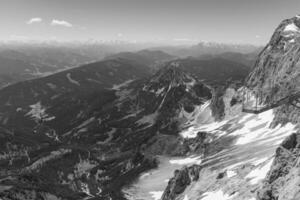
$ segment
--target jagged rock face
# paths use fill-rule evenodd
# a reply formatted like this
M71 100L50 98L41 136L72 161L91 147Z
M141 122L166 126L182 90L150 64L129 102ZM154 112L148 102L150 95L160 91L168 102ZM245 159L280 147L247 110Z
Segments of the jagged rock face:
M174 177L169 180L168 185L163 194L161 200L173 200L185 190L187 186L191 184L192 181L196 181L199 179L199 175L201 168L199 165L195 165L188 167L184 167L184 168L180 170L176 170L174 173Z
M300 198L300 173L299 175L300 167L300 162L299 158L300 154L300 137L299 133L294 133L284 140L281 145L277 148L274 161L273 162L270 170L264 182L263 186L258 192L258 199L261 200L295 200Z
M137 100L139 106L149 111L156 115L157 123L156 125L160 133L176 135L178 132L185 119L179 115L183 113L191 113L199 106L211 99L212 93L210 88L196 79L188 73L182 70L177 62L173 62L158 72L145 83L143 89L138 92Z
M275 31L269 43L260 54L253 71L248 77L246 86L257 91L257 92L261 94L261 99L262 103L270 104L295 93L300 93L300 21L300 17L298 14L297 16L283 21ZM274 125L288 123L286 122L300 123L300 109L290 104L286 104L276 110L275 113ZM293 102L293 104L297 104L297 102Z
M279 25L268 44L260 54L258 59L252 72L249 76L247 82L247 87L258 89L264 92L270 101L285 97L291 93L296 92L300 90L300 60L299 62L300 54L300 17L298 16L290 19L285 20Z

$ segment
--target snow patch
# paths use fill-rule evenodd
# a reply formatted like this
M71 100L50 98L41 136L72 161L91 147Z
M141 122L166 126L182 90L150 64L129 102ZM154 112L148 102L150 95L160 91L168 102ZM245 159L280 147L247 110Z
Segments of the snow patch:
M259 114L254 117L250 113L249 116L245 116L240 122L243 122L240 124L243 124L243 128L237 130L231 133L231 135L239 136L239 137L236 142L236 145L243 145L261 140L264 140L264 142L269 142L273 140L282 139L292 132L293 131L295 126L289 123L282 127L278 125L275 129L269 128L272 121L274 117L273 110L270 110ZM279 144L282 141L280 140Z
M38 169L47 162L51 161L51 160L59 158L66 154L70 153L73 150L67 149L58 149L60 150L53 151L48 155L41 158L40 158L33 163L29 166L26 167L22 170L25 172L32 171Z
M78 162L75 166L74 174L75 172L76 177L80 177L84 174L87 174L88 175L90 170L97 166L98 165L88 160L84 160L80 158L79 164Z
M193 138L197 137L197 129L194 129L196 128L192 126L188 128L181 132L180 135L184 138Z
M37 102L36 104L33 104L29 106L32 109L26 114L25 115L25 116L29 116L36 120L39 120L50 121L56 118L53 116L49 116L46 112L46 108L42 106L41 102Z
M236 172L231 170L227 170L227 172L226 173L228 178L230 178L236 175L237 173Z
M66 76L70 83L80 86L80 83L77 81L73 79L72 80L71 73L67 73L67 75Z
M257 166L261 164L262 163L266 162L269 158L268 157L264 157L264 158L259 159L252 162L253 165Z
M86 126L91 123L95 120L95 117L92 117L86 120L76 128L80 129Z
M153 199L154 200L160 200L163 194L163 191L152 191L148 193L151 194L151 195Z
M188 91L196 84L196 80L190 77L191 81L189 82L185 82L186 90L187 91Z
M196 156L192 157L189 157L181 159L176 159L168 161L170 162L170 164L184 165L195 164L199 164L197 165L201 164L201 156Z
M51 88L52 89L56 89L57 87L55 84L51 83L47 83L47 86Z
M148 124L150 126L154 125L155 121L156 123L156 119L158 115L158 113L156 112L151 114L150 114L142 117L141 119L136 122L138 125Z
M151 175L149 172L145 172L147 173L143 173L142 176L141 174L139 178L142 179L147 177Z
M289 39L289 43L295 43L295 39L291 39L290 41Z
M90 188L89 190L88 184L82 182L81 185L81 191L85 193L87 196L88 194L88 197L84 199L87 200L91 198L89 197L93 197L95 196L90 193Z
M114 134L117 130L117 128L110 128L112 129L108 132L107 133L108 137L103 141L98 141L97 144L105 144L109 142L113 139Z
M271 160L264 165L257 168L250 172L245 178L250 178L251 180L250 179L250 184L256 184L261 180L265 178L267 174L271 167L273 160L272 158Z
M294 23L290 23L292 24L289 24L285 27L284 32L289 32L287 31L294 32L300 32L298 25L297 27Z
M179 118L182 118L187 121L185 122L184 127L187 127L180 132L180 135L184 138L193 138L197 137L197 133L208 126L208 127L212 125L210 122L212 121L210 105L210 101L206 102L200 106L196 106L196 107L192 113L190 113L186 112L182 107L182 109L179 115Z
M155 92L156 96L158 96L166 89L163 87L159 89Z
M192 126L186 129L179 134L184 138L193 138L197 137L197 133L200 132L208 132L217 134L220 137L227 133L217 130L224 125L229 121L225 120L224 121L208 123L204 125L199 125L199 127Z
M205 197L201 199L203 200L228 200L232 198L233 197L231 197L227 194L223 193L223 191L221 190L217 191L211 192L207 192L203 194L204 196Z
M103 84L102 83L101 81L89 78L88 77L87 81L99 84Z
M133 81L135 81L131 79L129 80L128 80L120 84L114 84L112 88L113 90L117 90L121 89L121 88L126 86Z
M186 195L185 195L183 200L189 200L188 196Z

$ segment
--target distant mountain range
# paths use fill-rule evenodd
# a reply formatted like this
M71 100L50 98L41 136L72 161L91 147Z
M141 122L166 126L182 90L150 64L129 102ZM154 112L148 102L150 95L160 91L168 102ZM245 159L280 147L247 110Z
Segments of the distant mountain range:
M142 65L146 65L150 68L155 71L160 66L165 62L175 59L176 57L159 50L140 50L142 51L132 52L122 52L108 56L104 59L126 59L130 61L133 61L137 63Z
M115 46L100 44L91 44L67 44L63 45L57 44L15 44L0 46L0 88L20 81L27 80L49 75L53 73L104 59L117 58L121 58L130 60L134 60L139 64L151 66L152 70L157 70L165 61L169 61L180 57L194 56L203 59L222 58L247 65L252 65L257 52L244 54L235 52L242 52L256 49L250 45L249 48L242 46L234 47L229 45L213 44L207 45L200 48L196 47L183 48L175 47L170 47L166 48L162 47L155 49L132 51L139 47L134 47L120 44ZM121 51L124 49L128 49L131 51ZM234 52L226 52L230 50L234 50ZM167 50L165 52L160 49ZM171 54L166 52L172 52Z
M152 49L157 49L179 57L186 57L190 56L194 57L198 57L202 55L216 55L225 53L230 52L245 54L250 54L252 53L257 54L261 51L263 47L259 46L250 45L244 44L227 44L211 42L202 42L198 44L191 46L178 46L172 47L168 46L164 47L156 47Z

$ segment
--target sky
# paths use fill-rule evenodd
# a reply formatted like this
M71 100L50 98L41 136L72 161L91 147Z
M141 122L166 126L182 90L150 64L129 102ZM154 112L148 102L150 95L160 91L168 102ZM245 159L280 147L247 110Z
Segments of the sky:
M282 20L300 14L300 0L294 0L0 0L0 40L31 40L84 41L89 40L110 41L151 42L173 44L183 44L196 43L200 41L230 43L237 43L261 45L267 43L274 30Z

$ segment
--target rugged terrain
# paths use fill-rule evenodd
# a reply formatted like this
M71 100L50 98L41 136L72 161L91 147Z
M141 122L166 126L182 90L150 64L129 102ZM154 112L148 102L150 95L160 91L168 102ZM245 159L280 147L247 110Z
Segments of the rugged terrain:
M202 155L201 164L196 165L199 173L195 175L189 171L196 166L185 167L175 172L174 177L170 179L166 188L162 195L162 200L185 199L198 199L209 200L213 199L224 200L252 200L256 199L263 200L277 199L286 200L294 200L299 198L300 191L299 184L299 125L300 113L298 102L300 97L294 94L299 93L300 78L299 73L299 50L300 16L285 20L279 25L268 44L259 55L252 72L248 77L244 86L238 89L229 87L223 96L224 113L223 120L203 125L195 125L180 133L183 137L194 138L198 137L196 133L200 131L213 135L213 139L207 144L206 149ZM258 114L242 113L242 100L246 101L244 94L250 95L249 99L268 109ZM257 109L254 102L251 109Z
M140 173L157 166L157 162L149 146L155 146L161 133L165 135L176 136L188 118L184 115L192 112L213 97L210 88L182 69L176 61L169 63L152 76L150 67L125 59L110 59L65 71L44 78L27 81L6 87L1 90L1 143L1 191L0 195L2 199L31 199L40 198L49 199L53 198L72 199L85 198L123 199L121 188Z

